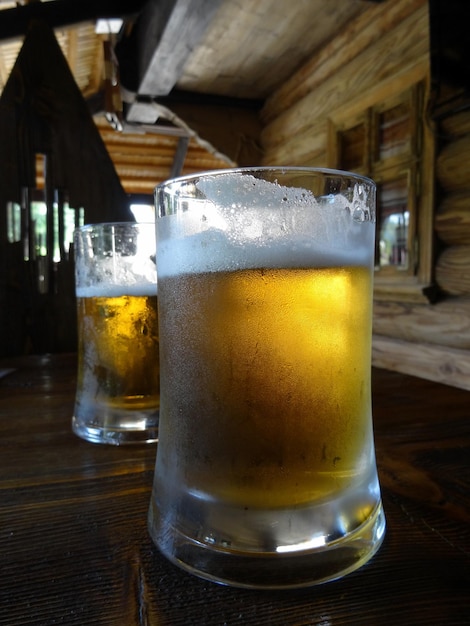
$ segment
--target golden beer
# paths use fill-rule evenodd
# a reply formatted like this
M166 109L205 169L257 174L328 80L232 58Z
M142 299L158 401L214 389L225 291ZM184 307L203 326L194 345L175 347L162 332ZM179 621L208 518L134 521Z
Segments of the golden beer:
M157 187L157 255L160 337L161 401L158 445L148 530L161 552L177 565L209 580L245 587L278 588L304 586L337 578L363 565L381 545L385 526L375 460L371 408L372 287L375 231L375 188L372 182L354 174L307 168L266 167L212 172L166 181Z
M78 342L78 373L75 406L72 421L73 432L87 441L117 445L157 442L159 417L159 341L157 299L158 288L155 256L156 246L154 223L111 222L99 224L89 224L76 229L74 236L75 282L77 302Z
M79 333L79 358L78 387L81 391L74 418L79 419L81 414L98 413L107 415L103 425L109 429L115 427L113 415L118 418L115 422L122 422L121 412L127 412L126 425L130 430L143 420L143 413L157 411L159 406L158 313L156 295L114 295L106 295L85 297L78 295L77 302Z
M314 269L260 269L187 275L162 279L158 286L166 304L161 317L161 331L171 348L163 351L162 367L172 384L164 389L166 421L170 425L164 450L179 449L179 457L159 460L164 464L171 463L173 478L190 492L197 489L199 497L222 500L245 507L282 507L325 499L348 488L369 469L371 444L369 383L371 319L370 307L371 277L370 267L329 267Z

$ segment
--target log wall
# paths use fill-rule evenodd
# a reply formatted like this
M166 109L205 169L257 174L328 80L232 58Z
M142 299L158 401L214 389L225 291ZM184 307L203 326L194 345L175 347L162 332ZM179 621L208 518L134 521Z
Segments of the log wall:
M441 141L436 163L436 174L439 196L436 209L435 228L441 247L436 263L436 279L443 292L451 296L470 296L470 112L466 112L447 115L439 124L438 128Z
M286 83L268 99L262 112L264 165L307 165L323 167L332 165L328 158L328 130L331 120L346 113L353 115L384 99L400 93L419 80L429 80L429 20L427 0L395 0L375 5L354 20L310 60ZM432 304L395 300L376 300L374 304L374 328L373 361L375 365L470 389L470 112L448 117L434 128L436 141L425 148L435 168L436 195L431 197L434 214L433 228L434 254L432 268L438 296Z

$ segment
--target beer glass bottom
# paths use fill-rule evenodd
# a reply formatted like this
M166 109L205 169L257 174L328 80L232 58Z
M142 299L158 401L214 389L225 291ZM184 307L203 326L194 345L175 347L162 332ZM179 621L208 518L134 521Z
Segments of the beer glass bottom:
M385 531L385 519L376 476L368 486L353 493L344 493L333 500L300 508L285 510L255 510L248 514L230 507L218 506L213 501L209 504L184 496L174 505L165 507L165 494L154 492L149 513L149 530L154 543L170 561L193 574L205 579L222 584L245 588L277 589L307 587L337 579L359 568L372 558L382 543ZM158 509L158 499L163 510Z
M141 412L137 415L126 415L122 412L117 415L111 415L107 414L105 419L85 419L75 414L72 419L72 430L78 436L90 442L95 443L109 444L118 446L120 445L154 443L158 441L158 422L159 412L157 410L149 412Z

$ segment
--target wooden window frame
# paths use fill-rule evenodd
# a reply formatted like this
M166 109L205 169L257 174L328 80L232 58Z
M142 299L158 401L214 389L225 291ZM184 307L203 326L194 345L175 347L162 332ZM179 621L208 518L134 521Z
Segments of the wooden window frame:
M409 167L395 166L385 170L380 174L376 174L374 177L379 195L381 185L398 179L406 178L407 182L407 205L409 213L409 221L407 239L408 262L406 267L391 265L380 266L376 263L376 275L375 280L382 277L395 279L404 276L409 277L415 275L418 266L417 251L417 242L416 229L417 221L416 217L417 209L417 201L416 194L413 194L413 189L416 188L416 167Z
M430 300L434 291L432 286L433 200L433 188L434 140L431 132L425 121L425 98L429 82L425 79L413 83L404 89L389 90L385 97L382 89L375 102L368 93L367 106L360 107L356 104L349 113L346 107L330 117L328 132L328 167L343 169L341 163L341 135L362 122L368 130L361 165L353 171L373 178L377 185L406 176L408 181L408 205L410 214L408 244L409 261L406 268L398 266L384 266L376 268L374 284L374 297L379 300L426 302ZM410 142L407 150L381 159L379 149L380 118L383 113L403 103L407 104L410 112Z

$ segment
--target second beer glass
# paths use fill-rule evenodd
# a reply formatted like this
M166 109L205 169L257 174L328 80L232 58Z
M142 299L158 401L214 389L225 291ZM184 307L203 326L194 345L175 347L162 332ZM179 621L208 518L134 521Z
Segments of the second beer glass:
M79 344L78 349L78 374L76 399L72 423L73 431L81 437L92 442L119 445L134 443L156 442L158 435L159 403L159 386L157 284L155 256L155 224L131 223L92 224L77 229L74 236L76 288Z
M360 567L376 552L382 540L385 525L375 463L370 396L372 297L375 223L375 187L371 180L343 172L302 169L261 168L216 172L168 181L156 191L161 349L161 406L159 443L149 519L150 532L157 546L170 560L204 578L236 586L275 588L304 586L336 578Z

